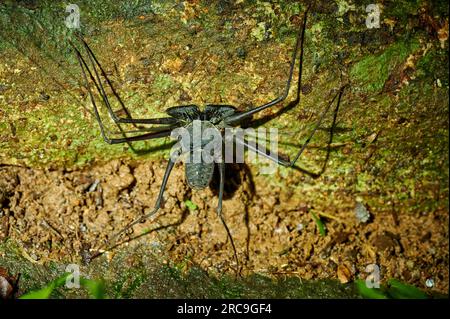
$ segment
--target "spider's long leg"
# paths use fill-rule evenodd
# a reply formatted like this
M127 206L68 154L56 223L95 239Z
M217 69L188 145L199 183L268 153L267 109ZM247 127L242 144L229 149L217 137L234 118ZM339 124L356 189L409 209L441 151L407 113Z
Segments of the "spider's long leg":
M299 103L300 95L301 82L303 59L303 47L304 39L307 17L308 8L304 14L303 20L302 27L298 34L294 50L292 55L288 79L283 94L275 99L265 104L251 109L241 113L237 113L225 119L226 124L231 125L238 123L244 119L249 117L256 113L261 111L267 108L277 104L285 100L289 93L293 76L297 54L300 48L299 78L298 81L297 96L297 100Z
M114 144L131 142L135 141L144 140L169 136L171 131L173 127L169 127L161 131L148 133L140 135L130 137L116 138L109 138L106 133L106 129L102 121L88 80L86 72L88 73L96 88L99 93L101 90L91 71L90 70L78 50L76 50L77 57L82 71L84 80L94 109L94 113L99 124L102 136L105 141L110 144ZM124 133L123 129L116 123L121 132Z
M311 132L306 141L303 145L302 147L296 155L294 159L290 162L289 166L294 166L294 165L301 155L311 140L317 130L320 126L324 118L331 106L333 104L337 96L337 103L334 114L333 123L335 123L341 100L345 87L345 85L340 88L339 92L335 95L329 104L320 117L316 124L314 128Z
M81 35L77 35L83 44L88 54L89 59L91 62L95 73L99 83L101 89L100 93L105 101L108 111L111 116L115 122L120 122L120 119L119 119L109 103L99 77L96 66L97 65L111 90L113 94L117 99L122 109L126 113L127 119L131 119L131 114L125 106L122 100L116 91L113 86L99 62L93 52L85 41Z
M168 128L167 126L159 127L146 127L140 126L135 129L126 130L122 130L116 131L118 130L108 130L108 134L111 135L124 134L122 133L129 134L133 134L147 132L159 132L167 130Z
M172 117L164 118L140 119L132 118L129 112L126 108L122 100L119 95L114 88L106 73L93 52L83 38L80 35L79 38L82 42L85 48L88 53L88 56L91 62L102 92L102 96L106 97L105 103L107 107L109 113L115 122L120 123L145 124L176 124L178 121ZM96 66L98 67L102 75L105 79L113 94L116 97L127 116L126 118L118 117L112 109L111 105L107 99L104 89L101 83L100 78Z
M107 250L112 247L117 238L135 225L142 222L156 214L160 208L162 203L164 193L170 174L177 160L170 158L167 166L165 172L160 189L154 208L147 214L130 223L124 228L112 237L109 241L107 245L103 246ZM97 257L102 253L100 253L92 257L92 259Z
M251 151L255 152L281 165L288 167L294 166L296 162L299 158L307 146L310 142L315 133L320 126L325 116L328 112L337 97L337 104L334 112L333 125L335 123L340 104L341 98L345 88L343 85L337 94L336 94L327 106L320 116L313 129L305 142L293 160L291 161L286 160L278 156L274 156L264 149L258 144L249 143L244 139L236 137L235 138L236 143L242 145L246 147Z
M139 119L132 118L120 97L115 90L106 74L93 53L84 41L82 40L88 53L89 60L91 61L93 72L90 69L88 65L79 50L71 43L72 46L76 54L80 64L83 69L83 73L85 68L89 74L89 77L96 87L110 115L115 123L149 124L176 124L177 120L171 117L161 118ZM119 102L122 108L129 117L127 118L121 118L117 117L110 104L99 75L96 67L97 65L102 74L112 91L114 95Z
M218 201L217 213L227 233L227 235L230 240L230 242L232 246L237 267L237 273L239 273L239 262L235 245L230 231L223 217L222 212L222 204L224 187L225 179L225 163L223 162L219 162L221 163L218 163L220 179L220 184L219 188Z

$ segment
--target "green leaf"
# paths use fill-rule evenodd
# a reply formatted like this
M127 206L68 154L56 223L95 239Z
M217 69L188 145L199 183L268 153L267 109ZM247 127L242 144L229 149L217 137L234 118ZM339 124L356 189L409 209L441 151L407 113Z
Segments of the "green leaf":
M89 279L81 278L80 280L80 284L87 289L92 297L96 299L104 299L105 291L105 286L103 281L102 280L98 281Z
M388 298L393 299L426 299L429 297L426 293L419 289L411 285L403 283L395 279L389 279L387 287L385 286L380 289L367 287L364 280L360 280L354 281L361 296L365 298L376 299L384 299Z
M197 209L199 207L191 201L190 200L186 200L185 203L185 205L190 209L188 210L192 210L192 211Z
M420 289L408 284L403 283L395 279L390 279L388 282L389 287L388 292L391 297L397 299L427 299L428 295Z
M50 296L55 287L53 283L50 284L39 290L29 292L19 297L19 299L48 299Z
M311 212L310 212L318 228L320 235L324 237L325 235L326 237L326 230L325 226L321 220L315 213Z
M64 275L52 281L43 288L39 290L32 291L21 296L19 299L49 299L51 294L53 290L64 285L68 276L71 274L69 273L65 273Z
M360 279L355 281L355 284L360 294L363 298L374 299L388 299L388 297L384 291L378 288L371 288L367 287L365 280Z
M64 286L68 277L72 274L70 273L65 273L64 275L52 281L43 288L39 290L33 291L30 292L21 296L20 299L49 299L52 293L56 288ZM98 299L104 299L105 290L104 281L98 281L82 278L80 278L80 284L87 289L92 297Z
M66 284L67 278L72 275L74 274L70 273L65 273L65 274L55 280L54 279L55 288L61 287L62 286Z

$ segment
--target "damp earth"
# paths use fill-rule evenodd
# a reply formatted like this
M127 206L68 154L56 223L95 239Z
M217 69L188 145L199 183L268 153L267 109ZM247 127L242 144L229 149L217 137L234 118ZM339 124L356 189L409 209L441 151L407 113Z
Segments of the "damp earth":
M292 296L355 296L341 289L358 278L365 279L377 265L382 283L394 278L431 292L448 293L448 7L437 1L385 3L380 29L366 29L364 7L349 1L332 1L311 6L305 37L301 97L299 104L293 105L294 88L285 103L264 112L253 120L279 130L281 155L292 157L305 141L321 113L343 84L347 85L334 121L331 110L297 164L298 169L277 168L273 175L263 174L264 163L227 164L223 215L233 236L243 279L259 274L265 278L292 278L320 283L325 279L340 284L335 293ZM104 249L114 235L153 208L160 188L172 142L168 139L135 143L132 148L126 145L109 145L103 141L74 55L67 41L72 35L64 24L65 10L47 1L26 1L18 5L0 4L0 42L0 267L8 267L11 272L29 272L28 280L39 277L40 285L55 277L54 265L78 264L93 276L128 274L133 280L128 291L115 297L168 296L163 290L151 295L135 289L149 284L139 271L156 263L188 275L195 270L212 277L234 276L238 267L226 232L217 215L217 178L204 191L191 190L186 183L183 164L176 165L169 179L162 207L155 218L135 226L110 249ZM108 3L109 11L82 1L79 10L91 13L84 16L83 35L93 49L133 117L160 117L169 106L185 104L234 104L240 111L272 100L283 91L294 41L306 6L288 1L216 1L154 2L151 7ZM101 114L111 134L121 136L103 108ZM33 277L32 266L41 271ZM161 287L171 286L161 279Z

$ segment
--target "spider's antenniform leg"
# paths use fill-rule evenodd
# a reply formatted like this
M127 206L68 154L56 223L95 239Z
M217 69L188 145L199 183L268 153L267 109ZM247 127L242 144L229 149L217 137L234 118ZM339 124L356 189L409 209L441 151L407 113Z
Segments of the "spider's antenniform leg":
M176 119L170 117L166 118L137 119L131 117L131 115L125 106L122 100L114 88L106 73L96 57L93 52L83 38L80 35L79 38L85 48L95 76L98 87L99 92L112 119L117 123L147 124L175 124L177 123ZM102 84L97 68L99 69L101 74L110 88L113 94L119 102L123 111L125 112L127 117L125 118L118 117L112 108L110 104L105 91ZM76 52L79 59L81 59L88 70L87 64L84 60L82 56L76 47L72 43L72 46Z
M131 228L135 225L142 222L156 214L160 208L163 200L163 196L170 174L177 160L170 158L163 178L158 197L154 207L149 213L132 222L115 235L109 241L110 244L105 247L112 247L111 243L114 243L118 237Z
M110 138L107 136L105 127L102 121L90 86L86 72L88 73L91 80L94 84L98 92L102 94L101 83L97 82L94 77L91 71L88 67L85 61L82 57L78 50L75 49L80 66L82 70L84 80L94 109L94 113L97 120L99 124L102 136L105 141L110 144L114 144L145 140L163 137L169 136L171 131L172 127L168 127L167 129L161 131L144 134L130 137L116 138ZM105 102L105 105L107 99L106 95L102 95ZM121 132L124 133L121 127L118 125Z
M237 252L235 246L234 241L231 235L231 233L223 217L222 212L222 203L223 195L225 180L225 162L221 162L217 164L219 169L220 181L218 198L218 202L217 213L226 231L234 252L234 256L236 261L238 273L239 273L239 261L237 256Z
M331 107L331 106L337 97L337 104L334 113L334 118L333 122L335 122L336 118L339 108L341 99L345 86L343 86L330 102L326 108L320 116L313 129L305 142L295 157L292 161L288 161L278 156L276 157L270 154L258 144L249 143L245 140L236 136L236 143L242 145L246 147L251 151L255 152L281 165L285 166L290 167L294 166L296 162L299 158L311 140L317 130L320 126L325 116Z
M293 75L294 71L297 54L300 48L299 78L298 82L297 97L298 103L300 98L301 78L302 74L303 54L303 47L304 39L307 17L308 8L304 14L302 26L297 38L295 47L294 51L292 55L288 79L283 94L275 99L265 104L251 109L241 113L237 113L225 119L226 124L231 125L239 123L240 121L253 115L254 114L279 103L285 100L289 93Z

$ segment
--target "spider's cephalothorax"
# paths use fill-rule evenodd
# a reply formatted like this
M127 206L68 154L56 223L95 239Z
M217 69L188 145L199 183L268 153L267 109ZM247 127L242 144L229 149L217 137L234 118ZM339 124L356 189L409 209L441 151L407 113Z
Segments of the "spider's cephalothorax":
M209 155L213 158L219 154L214 154L214 150L218 149L222 152L222 139L218 140L214 140L214 136L222 136L225 124L224 119L236 112L236 107L225 105L206 105L205 109L202 111L195 105L182 106L172 107L166 110L167 114L178 120L185 130L187 134L186 139L181 135L179 147L176 151L187 156L187 160L185 164L185 174L186 180L189 186L194 189L204 189L209 185L213 177L215 161L206 161L203 155L207 146L214 145L210 149ZM203 134L208 131L211 134ZM219 156L219 162L223 156Z
M183 122L188 123L194 120L208 121L215 125L219 125L221 121L228 117L236 112L236 108L234 106L226 105L219 105L207 104L202 112L197 105L193 105L179 106L168 108L166 111L167 114Z
M75 45L72 45L76 53L93 107L94 114L99 124L102 135L105 141L110 144L127 143L132 147L131 142L171 136L176 129L184 129L187 138L179 140L181 146L169 160L154 208L146 215L133 222L113 237L113 240L133 226L155 214L161 206L165 188L175 163L183 155L187 155L189 160L185 166L187 181L192 188L199 189L205 188L212 179L215 164L218 168L220 180L218 198L217 213L226 230L231 243L236 261L238 263L237 255L233 239L222 215L222 204L225 174L225 164L223 158L209 162L203 160L197 161L191 161L200 153L204 151L211 140L209 136L197 135L195 131L196 127L200 127L200 131L209 130L216 135L222 136L225 129L229 126L235 127L255 114L279 104L288 97L294 72L298 52L300 49L297 95L294 105L299 104L300 99L303 52L303 46L306 23L306 11L298 35L291 59L288 78L283 93L278 97L271 101L259 106L255 106L245 111L238 111L235 107L227 105L207 105L202 112L196 105L177 106L167 109L168 117L139 119L133 118L116 91L98 60L84 39L80 36L80 41L87 54L87 61ZM339 91L321 114L314 128L292 161L286 160L279 156L268 155L263 146L251 144L244 138L235 138L234 142L279 164L285 166L292 167L301 155L318 128L336 98L338 102L335 110L335 120L344 87L343 85ZM91 83L111 117L118 127L123 137L119 138L110 138L108 131L103 124L94 96ZM104 81L108 85L126 116L119 118L111 106L109 99L103 86ZM134 125L134 130L125 132L119 124L126 123ZM218 147L223 147L223 138L218 142L212 145ZM140 125L153 125L150 127L144 128ZM139 135L127 136L127 133ZM281 114L280 110L275 114Z

